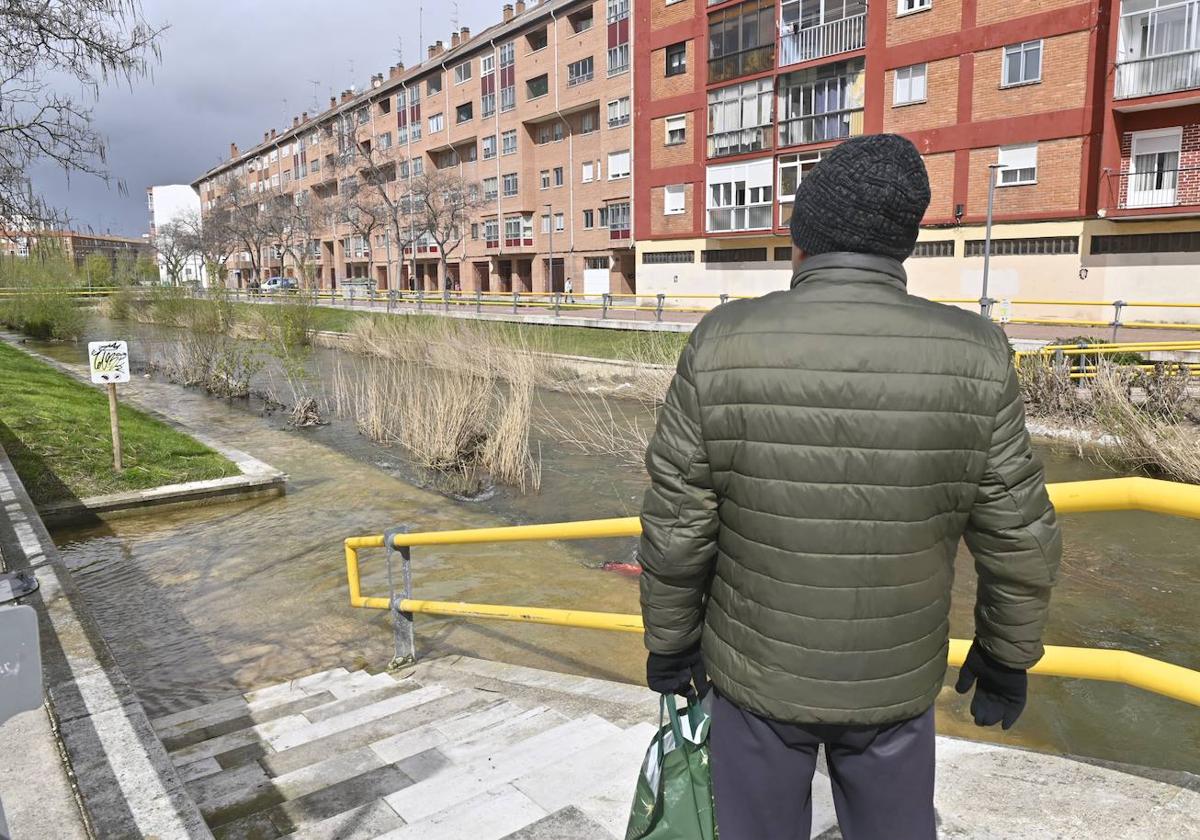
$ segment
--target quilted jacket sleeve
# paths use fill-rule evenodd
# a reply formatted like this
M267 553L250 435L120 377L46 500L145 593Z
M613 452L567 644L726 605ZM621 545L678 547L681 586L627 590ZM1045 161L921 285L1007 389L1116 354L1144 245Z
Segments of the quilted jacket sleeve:
M639 547L641 600L647 650L664 655L683 651L699 641L703 620L703 609L715 556L718 527L717 500L713 487L705 444L701 433L699 405L692 368L696 339L695 332L682 354L646 455L646 467L652 484L645 495L641 515L643 531Z
M994 425L987 462L964 537L976 561L978 582L975 612L976 636L985 650L1002 663L1013 668L1029 668L1043 656L1042 638L1051 590L1055 582L1061 553L1061 536L1045 486L1043 467L1031 450L1015 369L1010 363Z

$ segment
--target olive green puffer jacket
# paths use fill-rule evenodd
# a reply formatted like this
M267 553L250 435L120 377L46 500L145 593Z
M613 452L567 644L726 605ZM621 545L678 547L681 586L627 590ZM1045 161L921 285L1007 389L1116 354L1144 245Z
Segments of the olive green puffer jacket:
M708 672L718 691L743 709L782 722L877 725L913 717L931 706L945 678L949 612L956 546L964 536L978 567L976 634L984 648L1004 665L1027 669L1042 656L1041 637L1062 545L1038 459L1032 454L1007 341L1002 332L975 314L907 295L902 264L888 258L840 253L808 258L788 291L720 306L700 323L683 352L645 460L652 482L642 507L641 590L646 645L652 653L680 653L700 640Z

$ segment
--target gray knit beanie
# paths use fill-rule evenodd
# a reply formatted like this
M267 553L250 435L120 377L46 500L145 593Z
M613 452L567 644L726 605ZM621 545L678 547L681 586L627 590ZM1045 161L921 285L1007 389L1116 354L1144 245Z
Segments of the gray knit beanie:
M795 195L791 234L794 243L810 255L832 252L851 252L884 255L902 261L910 256L915 246L921 221L930 201L930 184L922 158L909 140L893 133L853 137L836 146L802 180Z

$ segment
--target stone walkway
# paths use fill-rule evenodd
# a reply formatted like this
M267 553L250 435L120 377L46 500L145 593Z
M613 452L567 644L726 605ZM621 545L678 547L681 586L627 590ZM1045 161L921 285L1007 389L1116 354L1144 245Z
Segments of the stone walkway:
M290 838L354 840L383 837L399 840L599 840L622 837L639 767L657 722L657 698L640 687L456 657L428 661L399 674L349 673L339 668L230 698L152 721L180 774L217 838ZM1078 838L1106 836L1128 839L1200 838L1200 794L1194 785L1181 787L1069 759L962 740L939 738L938 810L942 836L958 838ZM839 838L827 776L820 774L814 787L814 838Z

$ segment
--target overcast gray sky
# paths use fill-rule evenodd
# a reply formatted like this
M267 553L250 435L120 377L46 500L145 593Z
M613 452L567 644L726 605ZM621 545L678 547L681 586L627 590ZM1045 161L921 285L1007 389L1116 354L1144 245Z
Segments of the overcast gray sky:
M426 45L440 38L448 43L456 8L459 23L477 33L500 20L504 0L268 0L142 0L148 20L171 26L161 39L162 59L150 78L137 81L131 89L118 86L103 90L94 108L94 122L107 139L111 185L76 174L67 181L60 171L44 167L33 170L34 187L72 217L72 227L137 236L149 227L144 188L158 184L188 183L227 156L230 141L248 149L268 128L290 126L292 116L313 108L314 90L322 110L330 96L354 84L361 88L373 74L396 62L402 46L404 63L410 67L424 57ZM129 194L120 195L117 181L124 182Z

